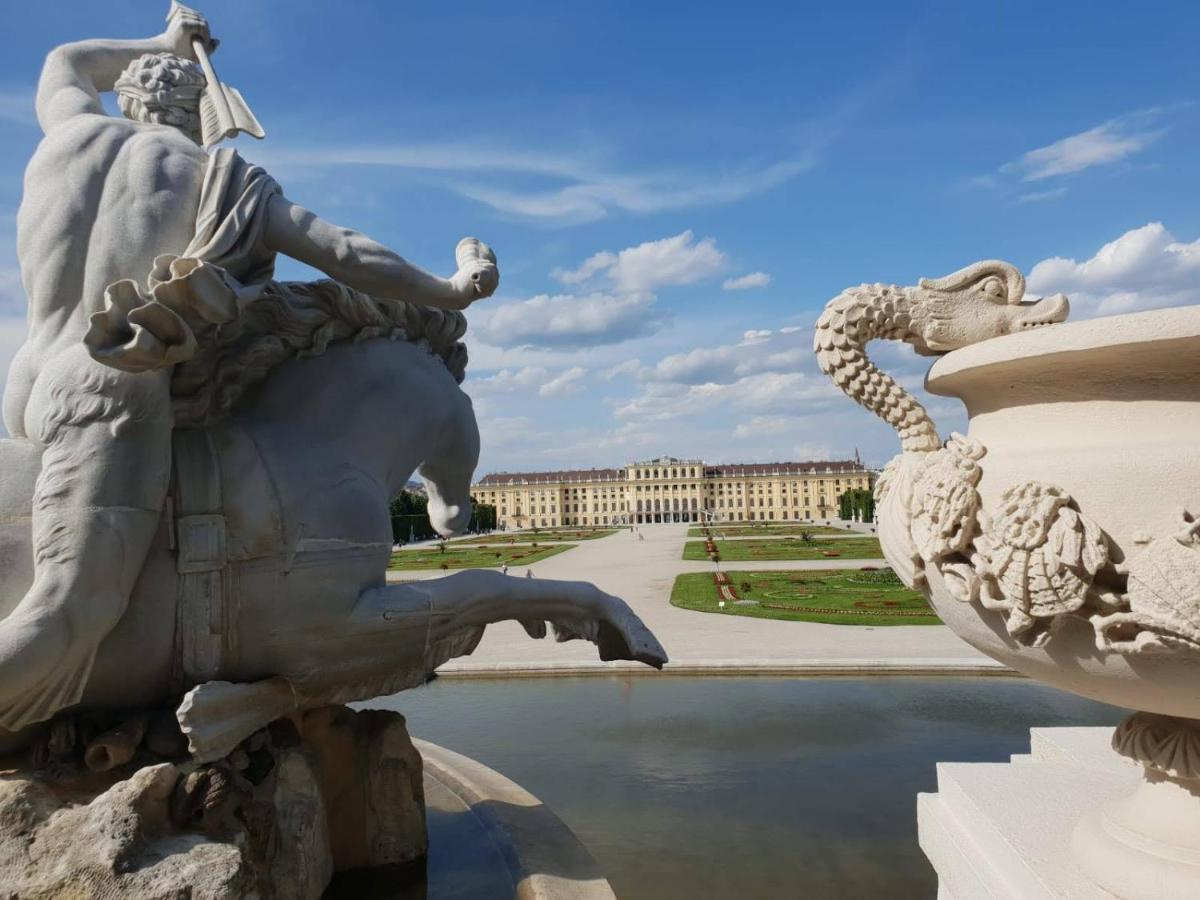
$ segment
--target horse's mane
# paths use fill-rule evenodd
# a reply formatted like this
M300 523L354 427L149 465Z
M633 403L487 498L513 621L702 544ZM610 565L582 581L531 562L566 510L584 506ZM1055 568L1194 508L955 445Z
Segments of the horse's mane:
M313 282L271 282L262 297L247 304L237 320L198 337L199 345L194 358L176 366L171 383L176 424L209 425L229 412L248 388L264 379L272 369L292 358L321 355L332 344L347 341L357 342L379 337L415 343L441 359L459 384L464 380L467 361L467 348L459 341L468 326L462 313L372 297L330 279Z

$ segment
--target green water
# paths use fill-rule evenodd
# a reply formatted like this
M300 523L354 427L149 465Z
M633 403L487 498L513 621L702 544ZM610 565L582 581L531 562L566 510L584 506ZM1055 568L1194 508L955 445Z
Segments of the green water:
M701 678L643 676L628 678L566 678L495 681L442 681L367 705L399 710L408 717L411 733L478 759L521 784L551 807L587 845L622 900L802 898L920 898L928 900L936 895L936 878L916 843L916 793L936 790L936 761L1006 761L1011 753L1027 752L1030 726L1114 725L1125 713L1026 681L1006 678L867 678L863 679ZM435 834L430 860L428 898L466 897L454 888L452 848L438 846Z

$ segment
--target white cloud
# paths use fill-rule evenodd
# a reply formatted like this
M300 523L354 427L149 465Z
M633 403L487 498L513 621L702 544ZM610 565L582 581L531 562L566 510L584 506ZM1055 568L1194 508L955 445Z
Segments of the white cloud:
M482 137L469 144L354 144L261 148L254 157L273 171L287 171L289 179L302 176L305 170L361 166L404 169L445 176L446 188L510 216L568 224L600 220L614 210L636 213L652 213L728 203L771 189L804 173L814 165L815 150L767 165L747 164L725 172L616 172L590 155L576 155L506 146L503 140ZM488 175L487 183L461 181L462 174ZM525 186L533 178L553 183L545 186ZM521 182L521 187L503 184L505 180Z
M722 286L725 291L739 291L767 287L771 282L771 277L768 273L757 271L724 281Z
M1050 201L1061 198L1068 192L1068 188L1065 186L1043 191L1036 191L1023 194L1017 197L1016 202L1021 204Z
M754 413L795 412L803 403L836 401L841 395L823 376L797 372L763 373L748 376L729 383L708 382L700 384L669 382L652 382L644 385L640 393L615 409L615 415L620 420L654 421L658 422L687 417L710 416L727 416L737 411L749 411Z
M588 258L575 270L556 269L551 275L564 283L575 284L602 275L620 292L649 292L665 286L693 284L714 275L726 265L726 257L711 237L695 241L693 232L688 230L676 235L626 248L615 254L605 250Z
M604 251L589 256L577 269L554 269L552 277L572 286L602 278L609 288L584 295L540 295L524 301L500 306L483 319L478 330L484 341L499 347L582 348L613 344L656 333L667 316L654 309L656 289L666 286L691 284L713 275L725 265L725 257L712 238L696 239L690 230L673 236L628 247L616 253Z
M641 370L642 379L698 385L710 382L723 382L765 372L785 373L803 369L817 371L807 333L794 328L776 333L769 330L751 330L745 332L740 344L698 348L664 357L654 366Z
M661 286L692 284L705 279L721 270L725 264L725 257L711 237L694 242L692 230L687 230L675 236L648 242L621 251L609 273L618 288L627 291L649 291Z
M546 433L539 428L536 420L527 416L499 417L494 418L478 416L478 423L481 435L485 443L491 447L507 447L511 446L526 447L537 442L546 437Z
M655 298L647 294L616 295L603 293L594 293L583 296L565 295L539 295L530 299L497 307L478 330L485 341L499 347L579 348L618 343L657 331L665 320L665 315L653 309Z
M634 174L609 174L599 171L580 173L577 182L566 186L539 190L524 190L475 184L452 186L461 194L512 216L575 223L595 221L606 217L611 210L647 214L731 203L776 187L809 170L815 164L809 157L775 163L765 167L747 166L731 174L669 172Z
M1023 154L1020 158L1001 167L1001 173L1018 177L1022 182L1032 182L1080 172L1093 167L1117 163L1141 151L1156 141L1165 133L1165 129L1150 127L1162 117L1163 110L1151 109L1107 121L1090 129L1067 137Z
M311 146L263 146L255 158L274 167L307 167L318 168L354 166L409 169L429 171L454 171L503 172L564 178L583 178L594 164L586 158L503 146L502 142L493 140L467 144L445 143L417 144L350 144Z
M1064 292L1069 296L1075 318L1113 314L1200 302L1200 240L1189 243L1178 242L1160 222L1154 222L1129 231L1100 248L1093 257L1081 262L1068 258L1054 257L1041 261L1031 270L1028 281L1030 291L1040 293Z
M736 438L743 439L752 439L785 434L797 427L801 421L799 417L776 415L774 416L756 416L744 422L739 423L734 429L733 433Z
M805 461L819 461L832 459L834 454L829 443L805 441L796 444L791 448L794 459Z
M1167 107L1154 107L1111 119L1093 127L1029 151L999 167L997 171L960 179L957 189L993 192L1017 204L1044 203L1060 199L1069 192L1065 185L1044 187L1056 180L1088 171L1125 162L1148 148L1166 134L1169 127L1165 120L1170 113L1186 103Z
M650 377L655 380L672 382L700 384L729 377L734 373L741 359L735 348L727 346L712 348L697 348L689 351L668 356L658 362L650 371Z
M638 359L629 359L608 368L598 373L600 377L606 381L612 381L619 377L626 377L641 378L647 370Z
M550 276L565 284L578 284L586 281L603 271L612 267L617 261L617 256L607 251L602 251L586 259L581 266L573 270L564 270L557 267Z
M35 91L31 88L0 89L0 121L8 122L23 125L36 125L35 98Z
M581 382L588 371L581 367L573 367L562 372L542 385L539 390L540 396L547 397L564 395L574 392L582 386Z
M896 451L896 435L885 423L848 401L817 368L811 349L811 326L791 325L774 330L757 344L743 343L743 331L730 320L704 327L682 320L678 330L665 331L639 345L638 359L618 346L560 352L555 350L511 351L508 356L544 367L549 377L576 366L598 375L596 384L587 383L587 404L559 404L561 415L543 436L527 425L524 441L507 441L520 426L505 424L495 443L487 424L482 425L486 472L498 468L519 469L614 465L632 458L671 453L702 456L711 461L744 462L796 459L851 458L857 445L872 464L881 464ZM879 343L872 357L928 405L930 401L920 389L928 361L915 356L908 346ZM525 394L489 399L479 418L529 415ZM960 403L944 412L934 398L937 422L945 432L965 427ZM733 335L726 346L704 347L705 337L713 331ZM681 344L716 355L694 352L668 353Z
M464 387L473 398L531 390L542 384L547 376L546 370L540 367L527 366L515 369L502 369L489 376L475 377L468 368L468 378Z

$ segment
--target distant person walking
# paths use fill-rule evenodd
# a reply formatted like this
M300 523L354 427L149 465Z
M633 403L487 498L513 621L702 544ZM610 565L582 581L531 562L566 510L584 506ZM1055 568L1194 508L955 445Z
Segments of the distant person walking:
M529 579L535 578L533 574L532 569L527 569L525 577Z
M507 575L509 568L507 562L502 564L501 570L503 575Z

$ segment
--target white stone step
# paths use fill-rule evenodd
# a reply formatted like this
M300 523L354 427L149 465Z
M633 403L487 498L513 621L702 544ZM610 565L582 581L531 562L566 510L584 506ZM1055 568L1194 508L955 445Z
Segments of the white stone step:
M1142 777L1138 767L1123 764L1106 746L1112 729L1035 729L1034 752L1027 757L1019 754L1012 763L938 764L938 794L921 794L918 800L919 842L937 871L947 896L964 900L975 897L1002 900L1113 900L1108 894L1091 884L1075 866L1069 846L1071 832L1081 817L1114 796L1131 791Z
M1031 728L1031 755L1039 761L1071 763L1086 767L1122 771L1131 768L1136 768L1113 750L1111 744L1114 729L1110 727L1059 727L1055 728Z

